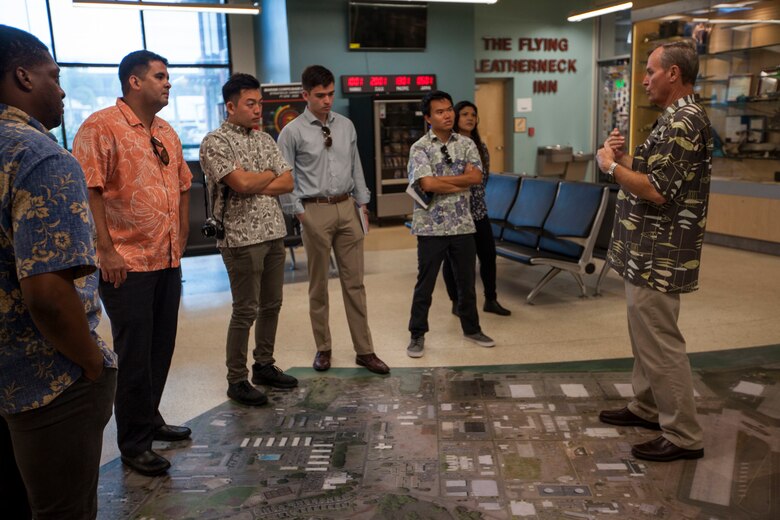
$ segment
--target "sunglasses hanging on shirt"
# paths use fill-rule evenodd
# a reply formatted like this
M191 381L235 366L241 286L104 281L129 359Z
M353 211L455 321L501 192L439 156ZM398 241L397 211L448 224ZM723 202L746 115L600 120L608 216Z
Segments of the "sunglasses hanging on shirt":
M443 155L444 161L448 166L452 166L453 162L446 145L442 145L440 149L440 150Z
M328 148L332 146L332 140L331 133L329 127L325 126L322 126L322 135L323 133L325 147Z
M165 166L169 166L170 158L168 152L163 143L157 137L151 136L151 143L153 146L153 150L155 154Z

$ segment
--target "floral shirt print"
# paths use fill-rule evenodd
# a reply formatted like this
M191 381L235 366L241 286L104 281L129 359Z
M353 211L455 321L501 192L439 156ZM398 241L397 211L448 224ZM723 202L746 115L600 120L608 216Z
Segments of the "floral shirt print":
M240 166L248 172L261 172L265 170L272 170L278 175L291 170L291 166L286 162L272 137L261 130L250 130L226 121L217 129L205 137L200 148L200 162L207 179L207 186L212 204L212 213L217 220L222 219L225 230L225 239L216 241L219 247L241 247L275 239L283 238L286 234L286 226L278 197L255 194L240 194L230 189L220 180ZM228 193L226 207L224 196Z
M472 164L481 170L482 168L476 144L469 138L453 132L447 142L443 143L430 129L425 135L412 145L408 165L409 184L418 183L421 178L428 176L451 176L463 174L466 165ZM450 194L435 194L427 210L416 204L413 212L412 225L412 234L424 236L449 236L474 233L476 230L470 209L470 189ZM447 147L452 164L448 166L442 149L443 145Z
M190 190L192 175L182 155L181 142L172 127L158 116L153 119L151 135L128 105L120 97L115 105L94 113L82 124L74 139L73 154L79 161L86 175L88 187L102 190L108 229L115 248L124 259L131 271L146 272L178 267L182 253L179 237L180 227L180 214L179 210L181 193ZM151 140L152 135L161 141L170 158L167 167L156 154Z
M72 269L78 295L83 303L92 335L102 350L105 366L116 367L116 358L95 331L100 319L100 306L97 293L96 259L93 241L94 226L88 206L87 190L83 173L77 161L57 143L39 122L20 110L0 103L0 413L14 414L47 405L82 376L81 368L54 348L39 331L22 299L20 280L35 275Z
M490 173L489 170L490 159L487 146L482 142L481 146L485 159L482 171L482 182L483 183L471 186L470 190L471 194L471 204L470 208L475 222L483 219L487 217L487 209L485 195L485 188L487 184Z
M621 189L618 194L616 214L608 260L612 267L632 284L668 293L687 293L697 290L701 252L706 222L706 214L711 176L712 134L710 122L703 108L690 96L685 96L669 106L659 118L647 140L636 149L632 169L647 175L650 182L667 202L660 205L639 198Z

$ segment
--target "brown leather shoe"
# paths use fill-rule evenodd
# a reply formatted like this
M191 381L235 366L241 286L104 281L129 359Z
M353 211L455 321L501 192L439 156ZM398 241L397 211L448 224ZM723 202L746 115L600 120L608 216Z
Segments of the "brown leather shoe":
M616 410L602 410L599 415L599 420L604 423L620 426L636 426L658 431L661 431L661 427L659 423L645 420L636 415L626 407Z
M317 371L327 371L331 366L330 360L331 358L331 350L327 350L325 351L317 351L314 360L313 364L313 368Z
M366 368L370 371L379 374L387 374L390 372L390 368L380 359L373 353L369 354L357 355L355 363Z
M644 443L634 445L631 451L632 455L639 459L663 462L667 462L682 459L698 459L703 457L704 453L704 449L691 450L678 447L661 435L655 439Z

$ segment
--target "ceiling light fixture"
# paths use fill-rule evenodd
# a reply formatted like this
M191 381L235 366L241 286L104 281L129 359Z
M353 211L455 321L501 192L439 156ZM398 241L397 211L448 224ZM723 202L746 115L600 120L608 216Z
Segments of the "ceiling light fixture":
M566 19L570 22L578 22L589 18L596 17L615 12L631 9L633 6L633 2L626 2L609 6L590 10L582 13L571 15Z
M417 3L463 3L486 4L495 4L499 0L400 0L403 1Z
M242 5L232 4L208 3L196 3L190 2L174 3L155 1L127 0L72 0L74 7L108 8L142 10L162 10L184 12L201 12L225 14L250 14L255 15L260 14L261 10L255 3Z
M695 22L702 22L712 24L780 24L780 20L776 19L733 19L711 18L693 18L692 21Z

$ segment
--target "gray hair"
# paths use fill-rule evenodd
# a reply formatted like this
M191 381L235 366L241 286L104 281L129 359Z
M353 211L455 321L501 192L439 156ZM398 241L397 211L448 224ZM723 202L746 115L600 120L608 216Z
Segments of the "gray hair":
M661 57L661 65L664 70L668 70L671 66L675 65L680 69L683 84L693 85L698 75L699 65L698 55L693 40L682 40L660 44L653 49L651 53L658 48L664 48Z

